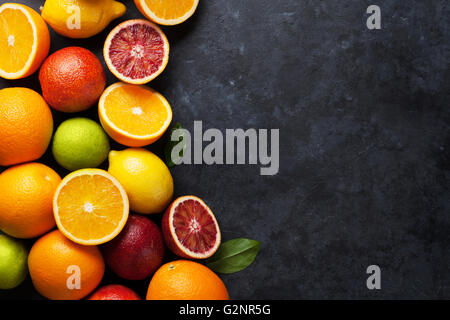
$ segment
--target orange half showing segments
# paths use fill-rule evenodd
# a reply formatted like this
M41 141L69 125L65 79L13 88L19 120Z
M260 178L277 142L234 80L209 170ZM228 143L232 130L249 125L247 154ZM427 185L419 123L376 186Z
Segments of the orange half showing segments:
M161 94L150 88L142 85L127 84L119 82L108 87L102 95L99 101L99 116L101 124L110 137L121 144L132 147L141 147L153 143L162 136L169 126L172 119L172 111L169 103Z
M146 17L150 20L156 23L163 25L174 25L179 24L185 21L193 15L198 5L199 0L163 0L165 1L157 0L134 0L135 3L139 11Z
M55 193L53 201L54 216L59 230L68 238L76 243L84 245L98 245L106 242L118 235L123 228L128 218L129 210L129 202L125 191L121 185L114 177L104 170L98 169L82 169L71 173L62 180Z
M0 76L7 79L17 79L27 77L36 71L48 54L50 46L50 35L47 25L38 13L32 9L24 5L12 3L6 3L0 6Z

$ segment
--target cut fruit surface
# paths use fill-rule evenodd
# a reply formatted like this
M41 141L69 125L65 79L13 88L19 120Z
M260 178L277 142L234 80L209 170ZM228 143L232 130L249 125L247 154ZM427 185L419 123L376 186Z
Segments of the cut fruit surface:
M167 0L163 1L159 0L134 0L137 7L142 14L152 21L159 24L166 25L175 25L183 22L189 18L193 15L198 5L199 0Z
M168 62L169 56L169 44L165 35L159 27L149 21L140 19L126 21L120 24L112 30L106 39L103 52L106 63L109 69L116 77L125 82L136 84L145 84L157 77L165 68Z
M217 251L221 241L221 233L216 218L208 206L200 199L194 196L184 196L175 200L166 211L162 220L162 228L165 239L168 246L175 254L185 258L204 259L210 257Z
M36 71L48 54L50 46L50 37L47 25L37 12L30 8L24 5L11 3L7 3L0 6L0 55L3 59L0 59L0 76L7 79L17 79L27 77Z
M127 196L125 191L118 181L106 171L99 169L83 169L71 173L62 180L55 193L53 201L53 207L56 223L60 231L71 240L77 243L85 245L96 245L104 243L114 238L123 228L127 220L129 212L129 205Z
M154 90L145 86L129 84L119 82L108 87L104 92L99 101L99 117L102 125L106 132L116 141L124 145L132 147L141 147L153 143L162 136L169 126L172 119L172 111L169 103L163 96Z

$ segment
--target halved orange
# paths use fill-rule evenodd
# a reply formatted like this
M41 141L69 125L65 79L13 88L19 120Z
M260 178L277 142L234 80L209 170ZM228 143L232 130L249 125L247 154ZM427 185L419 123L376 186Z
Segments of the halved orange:
M38 13L29 7L20 4L12 3L6 3L0 6L0 58L0 76L7 79L17 79L27 77L36 71L48 54L50 46L50 36L48 28L45 22Z
M128 218L129 210L129 204L127 195L124 189L118 181L106 171L99 169L82 169L71 173L62 180L55 193L53 200L53 208L55 220L59 230L69 239L79 244L86 245L98 245L106 242L118 235L125 225Z
M157 0L134 0L137 7L142 14L150 20L156 23L164 25L174 25L182 23L193 15L198 5L199 0L163 0L165 1Z
M149 82L161 74L168 64L169 58L170 46L167 38L161 29L153 23L144 19L133 19L122 22L118 25L110 32L105 41L103 52L105 62L109 70L120 80L127 83L138 84L144 84Z
M216 218L211 210L204 201L197 197L193 196L182 196L177 199L166 209L161 222L163 234L167 245L172 252L181 257L189 259L205 259L211 257L219 248L221 241L221 232Z
M140 85L127 84L119 82L108 87L101 96L99 102L99 116L101 124L110 137L121 144L132 147L141 147L153 143L162 136L169 126L172 119L172 111L169 102L159 93L148 87Z

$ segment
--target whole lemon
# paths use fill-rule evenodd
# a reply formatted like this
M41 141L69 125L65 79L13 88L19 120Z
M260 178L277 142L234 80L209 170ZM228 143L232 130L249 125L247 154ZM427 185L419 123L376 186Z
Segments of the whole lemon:
M58 33L64 36L72 38L87 38L95 35L101 32L113 20L125 14L126 10L125 5L117 1L111 0L46 0L41 14L43 19Z
M84 168L94 168L98 166L106 160L110 147L108 137L99 124L91 119L78 117L66 120L57 129L54 136L52 146L52 151L56 161L65 168L72 171Z
M27 274L27 258L28 254L24 244L20 241L6 235L0 233L0 289L11 289L17 287L25 278Z
M122 185L126 191L129 198L130 206L130 210L143 214L161 213L169 204L173 195L173 180L169 170L162 160L157 156L148 150L140 148L130 148L122 151L111 151L109 154L109 173L115 177Z

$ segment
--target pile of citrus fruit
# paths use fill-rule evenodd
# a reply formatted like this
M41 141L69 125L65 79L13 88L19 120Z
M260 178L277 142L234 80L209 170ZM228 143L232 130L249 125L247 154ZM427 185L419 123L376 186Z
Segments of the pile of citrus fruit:
M162 137L172 121L172 110L168 101L159 93L145 85L162 73L169 60L169 42L157 24L174 25L187 20L197 8L198 0L134 0L135 4L146 19L128 20L117 25L106 38L103 49L104 60L109 71L121 81L107 87L105 70L96 55L82 47L67 47L49 54L51 40L47 24L58 34L72 38L87 38L99 33L112 21L125 14L126 8L123 3L111 0L47 0L39 13L24 5L9 2L0 6L0 77L11 80L11 86L0 90L0 166L7 166L0 176L0 289L10 289L19 285L29 273L35 289L43 296L50 299L136 300L141 298L132 290L114 282L99 289L106 267L123 279L148 281L147 299L229 299L228 292L220 278L198 260L211 257L219 248L221 235L216 217L204 201L194 196L185 196L173 199L174 185L170 170L159 157L143 147L153 143ZM73 115L54 129L52 109L70 115L88 109L97 104L100 122ZM42 94L27 88L15 87L13 80L29 76L37 71ZM56 162L71 173L62 178L53 168L38 162L49 147ZM110 150L110 138L124 146L123 151ZM156 224L147 215L163 213L161 224ZM20 239L35 239L29 252ZM180 259L171 262L166 259L169 250ZM110 163L107 171L97 168L106 161Z

